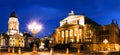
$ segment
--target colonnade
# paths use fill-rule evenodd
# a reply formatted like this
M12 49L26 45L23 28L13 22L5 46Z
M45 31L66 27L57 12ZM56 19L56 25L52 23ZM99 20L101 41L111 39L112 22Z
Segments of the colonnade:
M80 38L81 40L82 33L82 29L76 29L78 28L74 29L69 29L57 31L59 32L57 33L58 35L57 39L58 37L58 43L63 43L61 44L65 43L66 44L72 42L70 43L74 42L78 42L77 43L81 41Z

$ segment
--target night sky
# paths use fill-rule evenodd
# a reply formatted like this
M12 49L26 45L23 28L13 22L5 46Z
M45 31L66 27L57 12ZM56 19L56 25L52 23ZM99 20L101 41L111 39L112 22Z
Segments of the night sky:
M5 32L3 33L7 32L8 28L8 20L11 12L14 11L15 11L18 17L20 26L20 31L23 32L28 32L28 30L27 25L34 20L40 22L38 23L42 24L43 28L39 33L37 37L42 37L46 35L46 36L52 34L52 32L54 32L56 27L60 25L59 24L60 20L65 18L67 17L69 12L72 10L76 13L75 14L79 15L84 13L84 15L85 15L91 19L99 24L104 25L111 24L112 19L113 19L118 22L118 23L120 27L120 0L0 0L0 33Z

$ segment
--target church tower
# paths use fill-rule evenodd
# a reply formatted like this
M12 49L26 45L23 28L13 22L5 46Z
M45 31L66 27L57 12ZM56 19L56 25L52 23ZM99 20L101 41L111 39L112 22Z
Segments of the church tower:
M9 35L13 35L17 33L18 35L19 33L19 22L15 12L12 12L10 15L10 17L8 23L8 30L7 34Z

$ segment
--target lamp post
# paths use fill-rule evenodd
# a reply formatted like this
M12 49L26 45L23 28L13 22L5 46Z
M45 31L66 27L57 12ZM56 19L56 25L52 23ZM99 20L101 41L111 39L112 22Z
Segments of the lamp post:
M42 28L42 26L36 22L34 22L28 25L28 29L32 32L34 36L34 40L33 51L32 50L33 54L37 54L37 45L35 44L36 40L36 35Z

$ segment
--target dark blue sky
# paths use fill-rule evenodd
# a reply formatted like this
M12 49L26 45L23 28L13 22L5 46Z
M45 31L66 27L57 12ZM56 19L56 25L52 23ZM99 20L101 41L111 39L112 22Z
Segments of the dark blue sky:
M74 10L75 14L79 14L77 15L84 13L85 15L93 20L99 24L104 25L111 24L111 20L113 19L118 21L119 27L120 25L120 0L0 0L0 33L5 32L7 32L8 28L7 30L8 24L8 20L11 12L14 11L15 11L18 17L20 25L20 31L22 32L26 32L28 31L27 26L32 20L36 20L40 23L41 23L43 27L42 31L40 31L38 36L50 35L54 30L55 32L55 29L58 25L59 27L59 22L62 18L63 19L68 16L68 13L72 10Z

